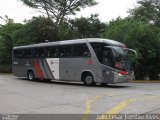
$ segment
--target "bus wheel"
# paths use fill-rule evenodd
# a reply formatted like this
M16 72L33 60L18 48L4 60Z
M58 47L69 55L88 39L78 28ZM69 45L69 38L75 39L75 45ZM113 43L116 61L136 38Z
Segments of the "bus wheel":
M94 79L92 75L90 74L86 74L83 79L84 84L88 86L91 86L95 84L94 81Z
M34 75L33 71L30 70L30 72L29 70L27 74L28 80L34 80L35 78L34 79Z

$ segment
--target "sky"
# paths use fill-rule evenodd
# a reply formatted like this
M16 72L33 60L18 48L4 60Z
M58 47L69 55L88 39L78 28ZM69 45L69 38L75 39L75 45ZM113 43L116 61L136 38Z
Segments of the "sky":
M99 19L103 22L108 22L112 20L113 19L115 19L120 16L120 17L124 18L124 17L128 16L128 15L127 11L132 8L134 8L137 4L136 5L137 0L97 0L97 1L99 4L95 6L90 8L82 9L80 13L79 11L76 16L76 17L80 17L82 16L87 17L91 15L92 14L98 13L99 15ZM20 0L0 0L0 16L4 17L6 15L10 16L8 17L14 19L15 22L18 23L23 23L23 22L25 19L28 20L32 18L34 16L39 16L40 14L39 12L34 9L29 8L23 4ZM0 19L0 24L2 24L4 23L3 20Z

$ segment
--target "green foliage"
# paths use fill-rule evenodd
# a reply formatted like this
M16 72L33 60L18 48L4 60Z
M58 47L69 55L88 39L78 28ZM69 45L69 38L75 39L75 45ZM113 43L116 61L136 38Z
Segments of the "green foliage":
M141 18L143 16L144 18L145 16L147 20L155 24L160 26L160 0L139 0L138 3L140 6L136 8L130 10L130 16L132 17Z
M82 17L80 18L76 18L75 20L71 20L69 21L71 25L71 29L75 32L75 36L73 37L81 38L94 37L98 37L101 35L98 35L102 33L104 28L105 28L105 24L100 22L99 17L98 19L98 15L94 14L96 15L91 15L91 17L87 18Z
M136 67L143 67L143 71L145 72L143 76L147 76L147 74L150 79L160 79L158 76L159 73L160 75L160 69L159 71L160 63L157 61L160 61L160 34L159 36L160 30L160 0L139 0L138 2L139 6L131 10L130 11L130 17L134 19L141 19L140 21L146 22L151 26L147 29L144 30L149 34L146 36L145 37L147 40L145 47L142 48L140 52L143 54L144 58L141 59L144 59L140 61L147 61L148 64L147 65L143 62L146 67L144 68L142 64L141 65ZM146 54L150 54L149 55L149 59L147 59L148 57L144 57L148 55ZM148 50L148 52L144 53L147 48ZM139 72L141 71L136 71ZM148 68L147 66L148 65Z
M22 24L7 23L6 25L1 25L0 28L0 64L11 64L12 49L13 45L12 42L13 44L12 34L13 32L21 28L22 26Z
M46 42L45 41L45 40L49 40L49 39L53 38L54 30L54 24L52 20L48 18L40 17L35 17L31 19L32 20L27 21L27 23L20 29L14 32L13 35L14 42L13 43L14 46L25 45L36 43Z
M14 46L25 45L36 43L46 42L45 41L45 40L54 41L64 40L68 39L72 39L88 37L98 37L99 35L105 27L105 24L100 22L97 15L91 15L91 17L89 18L83 18L85 17L78 18L74 20L65 21L62 23L57 27L56 25L51 19L42 17L37 17L33 18L26 23L22 28L18 30L13 33L13 40L14 40L13 44Z

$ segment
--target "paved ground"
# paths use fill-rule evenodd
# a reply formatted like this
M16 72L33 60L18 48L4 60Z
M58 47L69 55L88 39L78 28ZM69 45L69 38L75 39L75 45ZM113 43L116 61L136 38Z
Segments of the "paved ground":
M144 113L160 114L160 83L127 83L115 85L109 85L105 87L98 85L91 87L87 87L80 83L73 83L55 82L29 81L25 79L19 78L10 74L0 74L0 113L24 113L31 114L29 113L36 114L76 114L113 114L146 114ZM89 119L87 115L85 115L83 120L87 120Z

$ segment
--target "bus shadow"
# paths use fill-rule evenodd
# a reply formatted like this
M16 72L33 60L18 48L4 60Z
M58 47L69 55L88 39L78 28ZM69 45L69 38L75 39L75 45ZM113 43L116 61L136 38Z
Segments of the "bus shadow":
M123 84L112 84L104 85L98 84L91 86L87 86L82 83L84 82L80 82L66 81L62 81L48 80L40 80L38 79L31 81L26 78L17 78L17 80L22 80L32 82L44 83L42 84L46 83L44 84L52 84L63 85L78 86L89 87L94 88L92 87L101 88L129 88L132 86L128 86Z
M45 83L52 83L52 81L48 80L43 80L37 79L33 80L29 80L26 78L24 78L20 77L15 79L20 80L22 80L32 82Z
M65 82L53 81L50 83L55 84L64 85L77 86L81 86L94 88L92 87L96 88L94 87L99 88L128 88L131 86L120 85L114 84L104 85L106 86L98 84L91 86L87 86L85 85L81 82L75 82L77 83L73 82L70 82L66 81L68 82L63 81Z
M128 86L123 84L110 84L106 85L105 86L103 85L96 85L97 87L104 88L130 88L132 86Z

